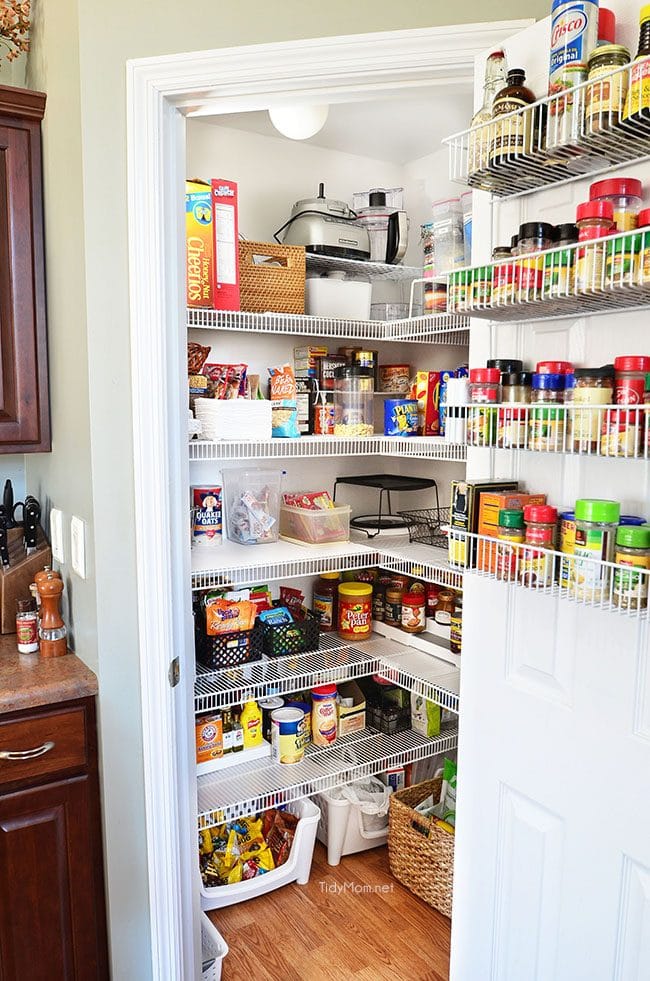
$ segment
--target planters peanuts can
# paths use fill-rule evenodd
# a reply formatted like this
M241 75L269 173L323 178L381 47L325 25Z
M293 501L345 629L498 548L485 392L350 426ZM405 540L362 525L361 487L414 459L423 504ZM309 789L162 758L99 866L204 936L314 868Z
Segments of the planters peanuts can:
M389 436L416 436L418 432L418 404L416 400L406 399L385 399L384 404L384 435Z
M447 381L451 378L459 377L456 371L451 369L447 370L441 370L440 375L439 400L439 435L445 436L445 423L447 411L446 398Z

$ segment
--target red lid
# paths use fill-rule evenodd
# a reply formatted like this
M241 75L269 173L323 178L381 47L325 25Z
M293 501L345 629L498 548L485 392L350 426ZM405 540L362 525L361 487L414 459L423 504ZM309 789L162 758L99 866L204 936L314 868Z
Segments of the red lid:
M542 523L553 523L557 521L557 508L547 505L528 505L524 507L524 518L525 522Z
M646 373L650 372L650 357L646 356L619 356L615 358L614 365L615 372L633 372Z
M590 200L590 201L579 204L576 213L576 221L580 221L586 219L601 218L606 220L613 221L614 210L612 202L607 200ZM605 181L592 185L591 192L596 187L602 186L609 183L617 183L614 181Z
M332 696L336 696L337 692L337 688L336 684L328 684L312 688L312 694L322 697Z
M597 226L590 226L580 229L578 242L585 242L601 238L607 237L614 234L616 229L613 223L607 223Z
M402 604L413 605L424 605L425 601L425 594L418 592L408 592L403 594L402 599Z
M501 371L496 368L477 368L470 370L470 382L487 383L499 383L501 378Z
M632 178L613 178L596 182L591 185L589 193L590 197L590 201L610 197L632 196L642 198L643 193L641 180Z
M573 363L562 361L543 361L536 364L536 373L541 374L563 374L572 373L574 369Z
M639 227L647 226L650 225L650 208L640 210L638 217L638 223Z
M500 409L500 420L506 424L511 421L516 421L527 418L526 417L527 410L523 408L511 408L508 404Z
M616 19L614 12L604 7L599 7L598 16L598 38L599 42L615 44Z

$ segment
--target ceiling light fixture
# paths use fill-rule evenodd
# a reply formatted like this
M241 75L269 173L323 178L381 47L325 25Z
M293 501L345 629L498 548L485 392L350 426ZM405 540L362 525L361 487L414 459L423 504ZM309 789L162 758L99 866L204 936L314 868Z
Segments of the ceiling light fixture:
M328 117L329 105L308 106L304 105L295 106L285 106L269 109L269 115L274 127L283 135L294 140L304 140L313 136L323 128Z

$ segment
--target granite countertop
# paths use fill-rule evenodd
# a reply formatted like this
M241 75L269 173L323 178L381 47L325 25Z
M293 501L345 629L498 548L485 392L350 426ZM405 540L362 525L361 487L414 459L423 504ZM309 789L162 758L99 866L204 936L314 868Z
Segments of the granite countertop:
M15 634L0 636L0 715L12 712L96 695L98 688L96 675L73 653L57 658L41 658L38 654L22 655L17 652Z

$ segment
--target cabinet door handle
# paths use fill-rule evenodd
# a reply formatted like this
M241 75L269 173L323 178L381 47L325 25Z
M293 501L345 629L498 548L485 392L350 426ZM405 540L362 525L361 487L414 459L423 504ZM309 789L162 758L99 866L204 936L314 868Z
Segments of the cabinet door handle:
M39 757L51 751L55 746L54 741L46 741L41 746L31 749L23 751L0 751L0 760L20 761L29 760Z

